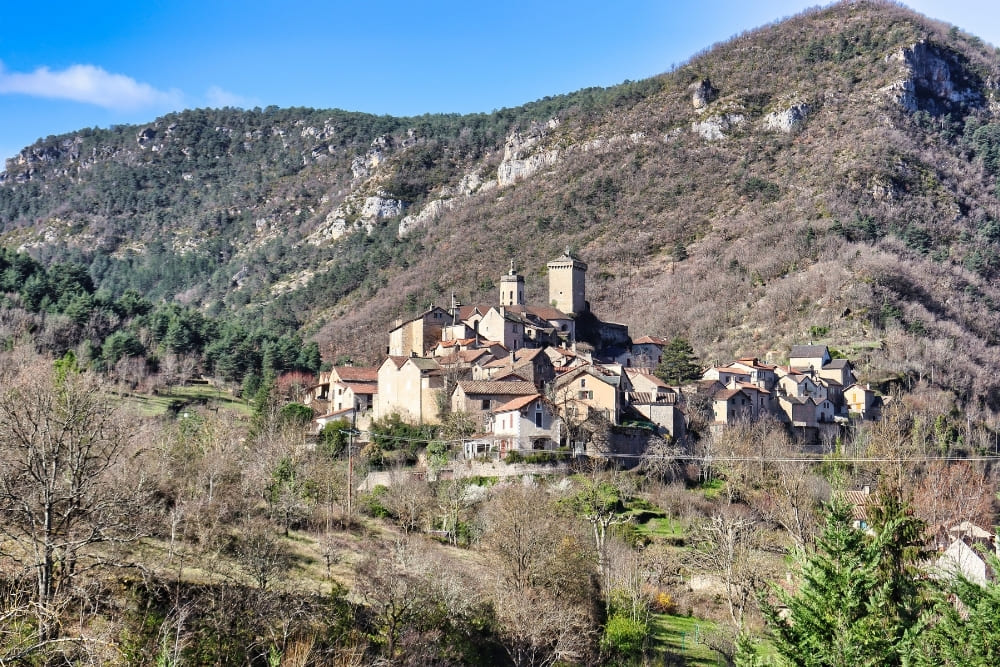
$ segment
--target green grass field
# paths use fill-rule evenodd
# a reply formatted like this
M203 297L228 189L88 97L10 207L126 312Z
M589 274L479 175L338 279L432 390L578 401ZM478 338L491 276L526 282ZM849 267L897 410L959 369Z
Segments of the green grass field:
M700 665L705 666L724 665L725 661L717 652L702 643L705 633L714 631L717 627L714 622L693 617L662 614L654 614L651 618L653 631L654 651L658 654L669 654L680 657L685 665Z
M181 411L186 407L194 408L200 406L232 410L247 416L253 414L250 406L245 402L232 396L229 392L223 391L206 384L199 384L175 387L154 395L129 393L122 396L124 403L138 411L142 416L151 417L161 416L168 413L172 408Z

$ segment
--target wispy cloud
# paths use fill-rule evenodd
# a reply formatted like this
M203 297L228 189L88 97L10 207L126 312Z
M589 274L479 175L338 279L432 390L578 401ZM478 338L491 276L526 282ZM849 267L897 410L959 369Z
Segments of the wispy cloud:
M259 106L259 101L239 95L223 89L221 87L213 85L206 91L206 99L210 107L227 107L250 108L255 106Z
M124 111L150 107L181 106L183 97L178 90L162 91L125 75L110 73L99 67L91 65L73 65L63 70L54 71L46 67L40 67L29 73L9 72L0 64L0 94L20 94L55 99L64 99L91 104L113 110Z

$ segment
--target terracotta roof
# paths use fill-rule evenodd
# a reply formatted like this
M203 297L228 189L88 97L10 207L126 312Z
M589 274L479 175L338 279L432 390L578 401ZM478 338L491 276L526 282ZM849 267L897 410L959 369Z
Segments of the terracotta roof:
M746 357L737 359L734 364L738 363L752 368L764 370L773 370L777 367L771 364L761 363L757 357Z
M535 394L517 397L495 409L495 413L518 410L532 403L541 397L541 395L536 393Z
M745 389L752 390L759 393L766 394L770 394L771 392L757 385L749 383L744 383L738 382L737 384L740 388Z
M385 363L385 361L391 361L396 366L397 370L401 368L406 362L411 357L404 356L400 356L390 355L383 362L383 366Z
M377 382L378 378L378 371L377 367L346 366L342 366L333 368L339 378L345 382Z
M867 520L867 508L874 500L873 496L866 491L858 490L850 490L841 492L841 496L844 501L853 508L853 518L857 520Z
M480 314L484 314L492 307L488 305L468 305L460 307L458 317L460 320L464 320L468 319L478 312Z
M661 347L669 344L668 340L664 338L656 337L647 335L637 339L633 341L633 345L640 344L649 344L656 345Z
M717 401L723 400L727 401L737 395L743 393L745 394L742 389L736 388L738 389L724 389L714 394L713 399ZM747 398L751 398L748 395Z
M509 382L516 381L520 381L529 382L530 380L516 373L508 373L504 375L492 378L492 381Z
M466 381L459 381L458 385L466 395L473 394L500 395L520 396L537 393L537 388L533 383L525 381L479 380L470 380Z
M626 368L625 371L626 375L630 378L641 378L645 381L661 388L670 388L670 385L663 380L652 373L647 369Z
M344 385L352 390L355 395L373 395L378 393L377 384L373 384L365 382L345 382Z
M505 357L499 358L494 361L489 362L486 366L492 368L496 368L506 366L510 368L513 354L513 367L517 368L533 361L538 355L543 353L542 348L524 348L511 353Z

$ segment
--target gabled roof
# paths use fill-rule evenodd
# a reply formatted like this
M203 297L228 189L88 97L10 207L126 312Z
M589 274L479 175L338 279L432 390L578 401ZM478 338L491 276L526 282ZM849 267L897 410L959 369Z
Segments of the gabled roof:
M533 383L525 381L481 380L461 380L456 384L466 394L523 396L537 393L538 389Z
M355 395L373 395L378 393L377 384L362 382L346 382L342 383L338 383L351 390Z
M770 394L771 392L757 385L749 383L737 382L737 386L742 389L755 392L762 394Z
M657 387L671 389L670 385L647 369L627 368L625 370L626 375L630 378L641 378L645 381L652 384Z
M823 345L797 345L792 347L789 358L816 358L818 357L829 356L829 351L827 346Z
M401 368L411 357L406 356L402 356L390 355L383 361L379 368L380 368L386 364L386 362L392 362L395 366L397 370Z
M333 369L341 380L345 382L377 382L378 378L378 367L340 366Z
M355 412L355 408L351 407L332 412L322 415L315 417L313 421L318 421L323 419L327 419Z
M729 365L739 364L760 370L774 370L777 366L760 362L758 358L754 357L744 357L738 359Z
M476 314L485 315L492 306L487 305L467 305L459 308L458 315L458 320L467 320Z
M530 380L516 373L508 373L501 376L491 378L492 381L505 382L512 382L516 381L521 382L529 382Z
M487 349L479 348L474 349L460 350L437 358L438 363L443 366L447 366L461 363L468 364L472 364L484 357L490 357L494 356Z
M423 372L440 370L441 367L437 360L423 357L410 357L406 359Z
M432 306L432 307L420 314L414 317L404 321L390 329L390 332L398 329L411 323L422 319L429 314L438 311L448 317L448 312L442 308L437 306Z
M718 401L728 401L737 395L742 394L747 398L752 400L752 396L748 395L742 388L735 388L733 389L724 389L713 395L713 400Z
M614 374L602 366L591 364L587 364L572 368L558 377L556 381L557 385L562 385L581 374L585 373L602 381L612 386L618 387L621 383L621 376Z
M829 362L823 366L823 369L833 369L838 370L851 367L851 362L847 359L843 359L839 358L837 359L833 359Z
M668 345L670 341L664 338L646 335L648 336L643 336L633 341L633 345L650 344L662 347Z
M542 397L540 394L536 393L535 394L518 397L511 400L499 407L495 409L496 413L513 411L518 410L529 405Z
M517 368L532 363L540 355L544 356L544 352L542 348L523 348L523 349L512 352L506 357L499 358L485 365L489 368L500 368L505 366Z

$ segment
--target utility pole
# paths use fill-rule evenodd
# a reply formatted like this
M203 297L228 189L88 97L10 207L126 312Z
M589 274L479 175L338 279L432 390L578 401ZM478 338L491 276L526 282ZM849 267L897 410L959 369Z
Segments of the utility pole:
M353 427L348 432L349 437L348 456L347 491L347 520L349 525L352 519L353 483L353 449L354 437L357 432Z

